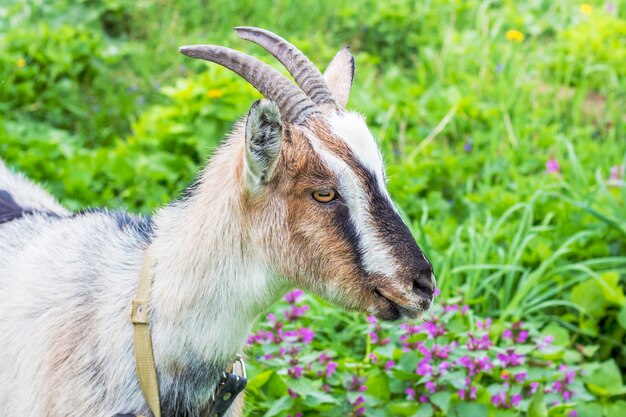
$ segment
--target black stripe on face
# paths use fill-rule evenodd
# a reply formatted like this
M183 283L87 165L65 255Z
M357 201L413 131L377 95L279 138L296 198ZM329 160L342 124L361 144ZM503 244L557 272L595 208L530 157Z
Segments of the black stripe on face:
M407 273L417 276L418 274L429 275L432 273L432 268L429 262L425 258L422 251L419 247L407 225L398 214L388 197L383 194L378 186L378 182L374 173L359 164L359 168L365 181L364 185L368 191L369 207L370 214L374 220L377 227L377 234L383 241L387 243L393 255L402 263L401 268Z
M348 206L342 200L338 200L332 204L336 204L334 211L333 209L334 217L333 221L336 227L342 234L343 238L347 241L351 248L353 261L358 267L359 271L365 274L366 273L364 268L363 261L364 254L360 242L360 238L355 224L350 214Z

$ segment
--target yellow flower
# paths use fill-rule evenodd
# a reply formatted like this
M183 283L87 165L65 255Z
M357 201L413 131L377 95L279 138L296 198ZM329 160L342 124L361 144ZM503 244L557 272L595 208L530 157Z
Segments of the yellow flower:
M16 64L18 68L23 68L26 64L26 63L25 59L21 58L17 60Z
M587 15L587 16L591 14L593 9L591 5L587 3L583 3L580 7L580 11L585 15Z
M517 30L508 30L505 34L505 38L510 41L518 43L521 43L525 38L524 34L521 32Z
M207 92L207 96L210 98L219 98L223 96L224 94L222 90L218 89L212 89Z

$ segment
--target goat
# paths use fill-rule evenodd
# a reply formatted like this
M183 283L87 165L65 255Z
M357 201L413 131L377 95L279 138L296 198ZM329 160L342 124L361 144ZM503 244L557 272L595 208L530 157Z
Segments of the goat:
M354 75L354 60L347 47L338 52L323 75L296 47L271 32L255 28L235 28L242 38L257 43L277 58L293 76L296 84L274 69L251 56L220 46L202 45L181 47L181 53L225 66L251 83L262 95L214 154L182 198L158 210L152 219L103 209L71 214L44 190L0 164L0 416L45 417L87 416L106 417L128 413L151 416L136 378L129 310L147 248L155 262L150 297L150 320L163 416L203 417L224 368L242 348L256 318L291 287L304 288L346 308L363 311L386 320L416 317L431 306L435 284L432 268L395 208L387 191L382 155L362 116L345 108ZM241 416L241 401L227 412L227 416Z

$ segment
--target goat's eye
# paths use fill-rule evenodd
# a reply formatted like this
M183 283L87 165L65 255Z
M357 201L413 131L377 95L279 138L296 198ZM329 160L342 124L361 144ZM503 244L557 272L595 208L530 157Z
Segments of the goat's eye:
M329 189L326 189L322 190L318 190L313 192L312 195L315 200L322 203L328 203L334 200L337 196L337 194L335 190Z

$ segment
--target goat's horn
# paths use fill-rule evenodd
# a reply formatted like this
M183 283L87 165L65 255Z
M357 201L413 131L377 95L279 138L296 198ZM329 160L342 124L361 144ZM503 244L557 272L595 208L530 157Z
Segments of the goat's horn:
M187 56L214 62L231 70L245 79L265 97L275 102L280 110L282 119L290 123L303 124L308 117L319 112L309 97L286 77L273 68L255 58L240 52L221 46L205 45L180 46L180 52Z
M244 39L257 44L265 49L280 61L294 78L297 83L304 92L315 104L319 105L330 104L338 108L338 106L324 78L321 73L317 68L304 54L293 45L281 37L273 33L263 29L252 27L236 27L235 29L239 36Z

